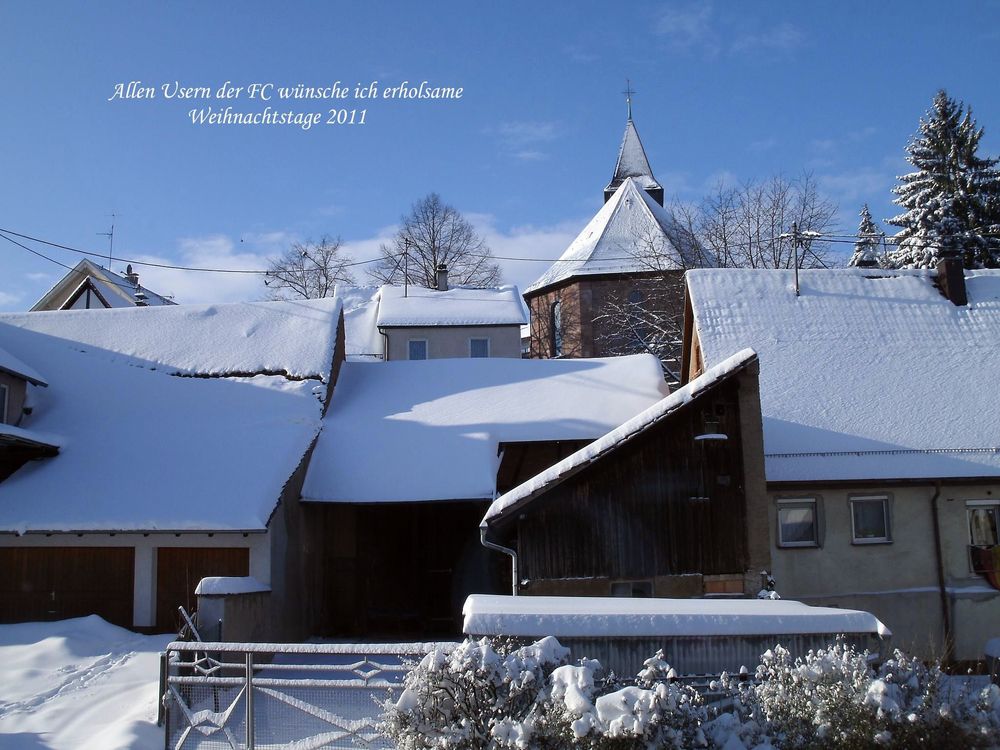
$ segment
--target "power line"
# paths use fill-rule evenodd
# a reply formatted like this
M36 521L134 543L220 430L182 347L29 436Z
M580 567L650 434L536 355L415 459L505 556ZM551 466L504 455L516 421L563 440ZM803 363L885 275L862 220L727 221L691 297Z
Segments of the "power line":
M91 257L104 258L134 265L152 267L164 269L197 272L271 275L273 272L267 269L237 269L194 267L152 262L111 256L95 252L83 250L70 246L46 240L4 228L0 228L0 235L13 242L6 234L11 235L59 249ZM371 259L340 264L341 267L358 266L381 261L382 257ZM35 254L42 255L20 243L15 243ZM302 269L308 271L314 269Z

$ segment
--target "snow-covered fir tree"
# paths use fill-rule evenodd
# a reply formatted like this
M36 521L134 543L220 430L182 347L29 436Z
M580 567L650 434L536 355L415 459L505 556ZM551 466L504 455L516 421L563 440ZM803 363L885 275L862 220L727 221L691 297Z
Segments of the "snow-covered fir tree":
M919 132L907 145L907 160L917 170L898 178L901 183L894 188L895 201L905 211L887 221L902 229L894 236L898 247L887 255L884 263L892 267L934 267L941 257L958 255L966 267L1000 267L1000 172L997 159L978 157L977 150L983 131L972 118L971 111L941 90L936 95L931 109L920 122Z
M858 238L854 246L854 252L848 264L853 267L877 267L880 261L878 250L882 240L882 235L873 219L867 204L861 209L860 215L861 219L857 234Z

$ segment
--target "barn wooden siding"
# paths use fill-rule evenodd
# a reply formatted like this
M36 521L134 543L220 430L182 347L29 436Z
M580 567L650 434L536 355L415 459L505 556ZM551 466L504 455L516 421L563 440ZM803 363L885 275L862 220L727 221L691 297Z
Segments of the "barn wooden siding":
M123 627L132 627L133 618L134 551L132 547L0 547L0 623L23 622L55 620L97 614L110 622Z
M517 539L521 576L532 580L589 577L632 579L664 575L744 573L748 564L745 503L737 381L733 380L698 399L531 503L517 523ZM695 436L709 432L726 433L727 441L694 441Z

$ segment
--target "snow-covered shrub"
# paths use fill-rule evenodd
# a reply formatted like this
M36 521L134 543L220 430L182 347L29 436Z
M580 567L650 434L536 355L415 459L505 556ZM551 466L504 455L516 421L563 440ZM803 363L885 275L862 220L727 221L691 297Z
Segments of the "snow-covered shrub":
M592 750L644 750L648 748L689 748L706 747L708 743L701 728L707 716L702 697L697 691L676 681L677 673L665 661L663 651L646 661L633 686L618 687L611 682L601 680L601 666L596 660L582 659L578 665L563 665L552 672L546 690L540 695L534 718L535 747L568 747Z
M893 748L927 747L944 749L989 746L989 738L1000 729L1000 691L995 686L974 697L967 688L956 688L937 666L929 666L898 651L876 671L869 664L868 655L839 640L831 646L792 660L787 650L778 646L764 653L753 682L737 680L725 674L712 686L724 694L732 717L718 717L706 726L707 736L718 746L736 737L747 749L771 742L777 748L867 748L875 746Z
M468 639L449 653L437 648L427 654L405 677L402 691L397 700L386 702L381 729L401 750L464 748L532 747L524 721L552 670L565 662L570 652L554 638L548 636L533 644L519 648L496 647L486 637L479 641Z
M867 652L860 652L840 638L830 646L793 660L780 645L764 654L754 674L723 675L709 686L721 698L710 715L699 692L681 683L661 651L646 661L632 685L623 686L604 673L598 661L585 659L569 664L569 652L552 637L520 648L501 642L467 640L450 653L432 651L407 676L399 699L388 702L382 730L403 750L461 748L491 750L546 750L578 748L589 750L645 750L649 748L795 749L800 748L964 748L996 745L1000 732L1000 689L993 684L976 695L939 670L898 651L876 670L870 664Z

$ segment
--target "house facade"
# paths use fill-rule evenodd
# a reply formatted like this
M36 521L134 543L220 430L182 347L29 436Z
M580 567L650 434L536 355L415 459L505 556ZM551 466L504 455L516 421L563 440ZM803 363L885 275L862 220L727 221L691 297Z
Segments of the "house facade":
M778 591L786 598L871 611L894 632L894 643L923 655L968 660L979 659L1000 618L997 520L1000 513L1000 412L994 380L1000 368L1000 274L994 271L943 272L860 269L800 271L798 290L792 271L697 270L688 274L684 372L691 380L742 345L758 351L772 565Z
M301 635L308 602L302 598L301 554L288 535L299 533L298 498L306 464L343 357L343 332L339 299L307 302L177 306L99 311L38 312L0 315L0 346L39 372L52 372L43 390L36 375L27 395L32 411L23 417L15 437L50 443L55 449L46 455L25 456L0 437L0 462L18 463L0 485L0 622L58 619L95 613L116 624L146 631L167 632L178 629L177 606L196 609L195 586L206 576L252 576L270 589L271 604L285 615L276 620L273 636Z
M83 259L61 279L32 307L31 311L47 311L77 309L101 309L171 305L175 304L172 299L156 293L139 284L139 276L129 264L124 275L116 273L87 259Z

